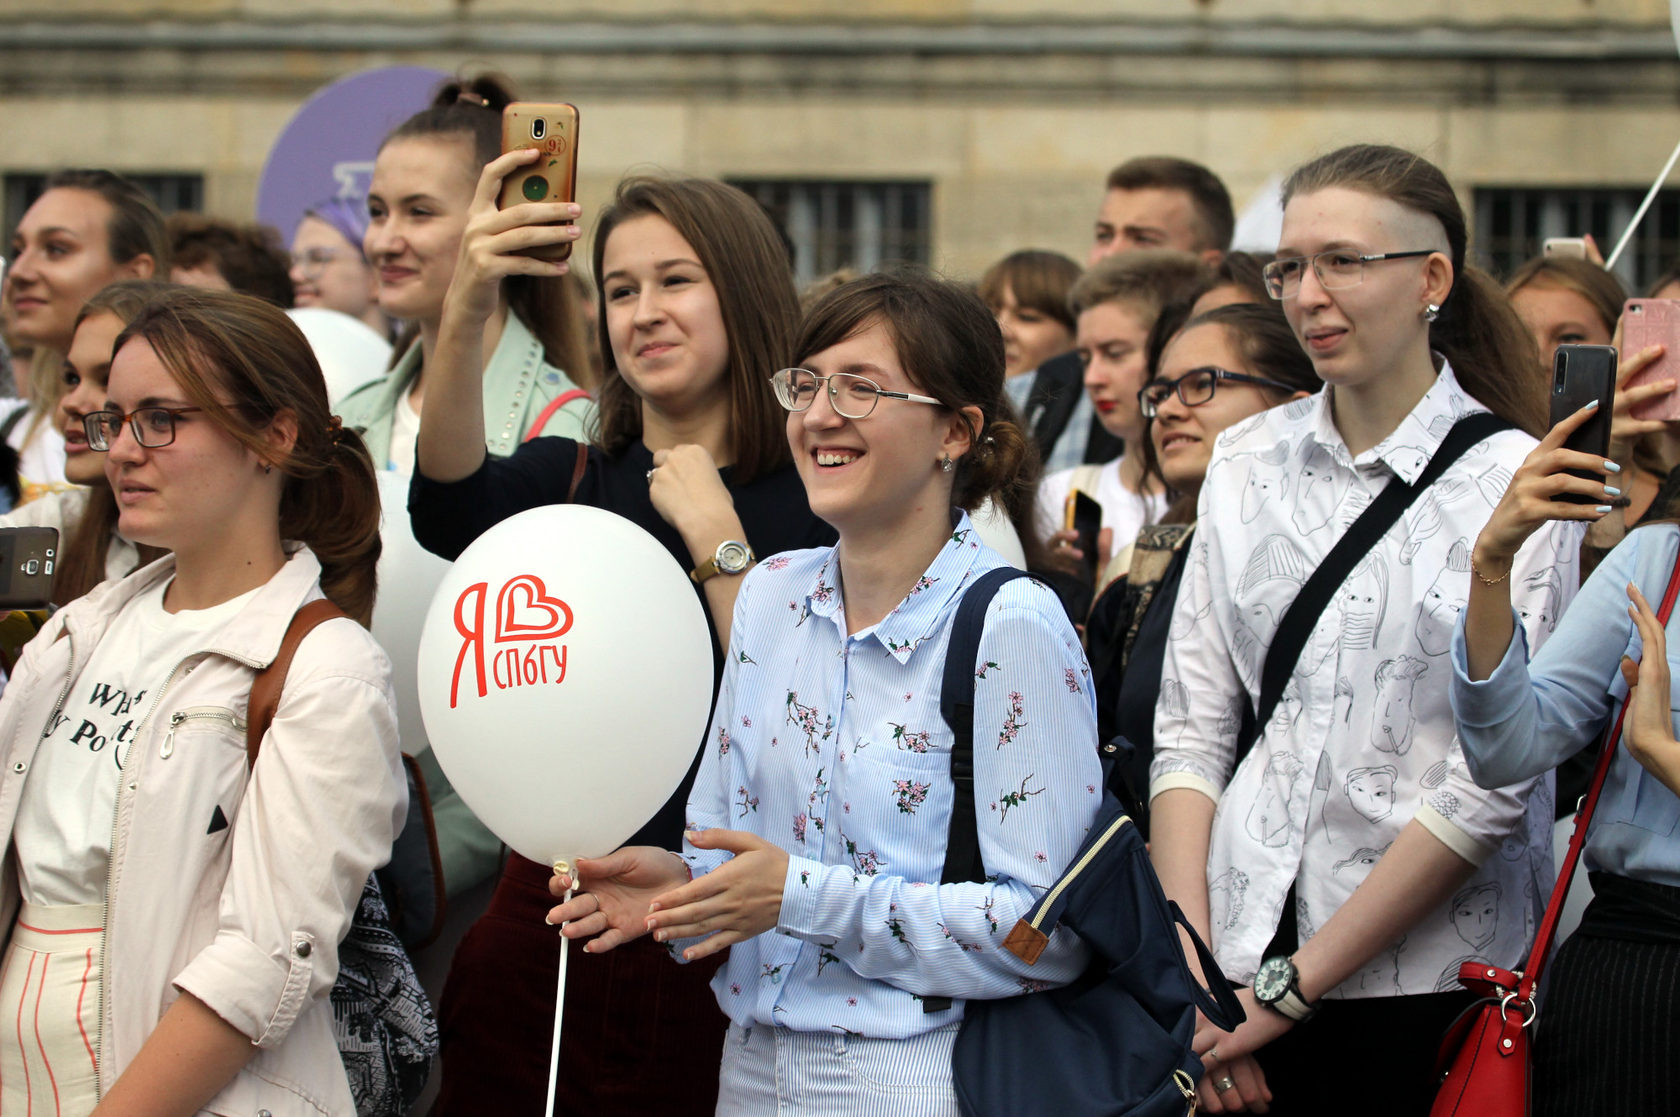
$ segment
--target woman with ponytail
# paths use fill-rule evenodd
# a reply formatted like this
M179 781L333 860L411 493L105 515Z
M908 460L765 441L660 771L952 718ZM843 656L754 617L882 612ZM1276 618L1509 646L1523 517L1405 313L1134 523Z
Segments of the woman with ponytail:
M1281 244L1264 277L1326 390L1244 421L1222 433L1199 494L1197 527L1164 658L1151 773L1152 855L1165 888L1209 941L1224 972L1243 982L1247 1021L1231 1034L1204 1027L1194 1041L1207 1069L1199 1094L1207 1111L1417 1113L1429 1110L1439 1036L1473 997L1457 983L1460 964L1474 959L1510 968L1523 958L1551 880L1551 801L1544 780L1531 778L1486 791L1470 780L1447 698L1452 632L1475 580L1507 578L1531 648L1547 638L1576 587L1578 529L1555 524L1536 533L1510 565L1477 571L1470 548L1543 426L1545 410L1533 342L1496 283L1466 264L1465 220L1449 182L1429 161L1393 147L1358 144L1304 164L1285 181ZM1385 531L1361 527L1350 572L1306 625L1294 662L1267 663L1301 587L1389 485L1415 485L1457 424L1487 410L1517 429L1481 430ZM1285 684L1250 734L1264 674Z
M443 84L429 106L394 129L377 153L368 199L369 220L362 247L377 273L379 310L410 327L397 344L395 363L386 376L351 393L339 405L344 422L360 430L378 468L412 473L429 365L437 350L445 297L455 273L477 185L484 166L500 155L502 109L517 97L505 78L487 75ZM535 270L499 276L483 313L474 321L472 359L480 372L485 446L490 453L507 457L524 439L541 434L580 438L595 409L574 378L588 376L587 343L572 288L552 271Z
M956 792L950 776L952 733L939 714L939 685L956 608L967 585L1006 562L978 540L969 515L989 494L1005 505L1034 457L1005 394L1003 341L985 306L972 292L917 271L863 277L831 291L806 314L791 367L774 378L794 459L815 512L838 530L838 545L771 557L748 574L735 605L724 679L687 812L690 832L681 857L640 845L578 864L580 893L548 916L595 955L649 933L691 962L730 951L711 988L732 1022L722 1058L720 1114L954 1115L951 1051L966 999L1014 996L1026 982L1060 984L1080 975L1086 954L1073 936L1060 933L1030 969L1001 947L1003 937L1073 856L1100 803L1094 708L1080 643L1053 592L1030 579L1007 582L988 605L976 668L974 782L985 882L938 885ZM550 890L561 896L572 881L555 877Z
M372 465L360 440L329 413L324 381L304 336L277 307L242 294L180 288L157 296L117 337L103 407L85 416L89 444L104 455L122 537L172 553L120 580L106 583L60 610L28 647L0 704L0 827L10 847L0 885L0 913L11 930L0 976L6 1018L25 1022L0 1034L0 1107L24 1109L50 1082L60 1114L247 1113L351 1117L355 1106L333 1033L330 991L342 942L370 871L386 860L406 803L387 659L363 627L372 612L380 514ZM245 745L252 679L273 660L299 607L324 596L348 616L324 621L299 644L274 716L253 763Z

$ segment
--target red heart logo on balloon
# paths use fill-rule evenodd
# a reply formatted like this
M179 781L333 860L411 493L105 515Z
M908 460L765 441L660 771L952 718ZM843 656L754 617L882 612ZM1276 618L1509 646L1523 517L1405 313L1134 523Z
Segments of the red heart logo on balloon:
M536 575L522 575L509 580L498 595L496 642L541 640L559 637L569 630L573 621L572 609L563 601L547 595L545 583Z

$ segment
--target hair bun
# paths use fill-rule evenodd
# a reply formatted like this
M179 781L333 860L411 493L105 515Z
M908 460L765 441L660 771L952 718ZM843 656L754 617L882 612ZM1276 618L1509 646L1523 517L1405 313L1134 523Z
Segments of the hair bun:
M484 108L500 113L505 106L518 98L510 80L499 74L487 72L470 78L460 77L447 81L440 86L432 99L431 108L446 108L457 106L464 108Z

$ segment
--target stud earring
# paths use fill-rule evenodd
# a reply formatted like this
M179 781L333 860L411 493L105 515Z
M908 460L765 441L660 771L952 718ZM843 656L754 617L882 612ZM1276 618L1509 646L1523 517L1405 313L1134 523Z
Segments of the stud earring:
M1440 305L1431 303L1427 305L1423 313L1423 317L1426 322L1433 323L1438 319L1441 309Z
M948 453L943 458L940 464L941 471L945 473L950 473L954 468L954 463Z

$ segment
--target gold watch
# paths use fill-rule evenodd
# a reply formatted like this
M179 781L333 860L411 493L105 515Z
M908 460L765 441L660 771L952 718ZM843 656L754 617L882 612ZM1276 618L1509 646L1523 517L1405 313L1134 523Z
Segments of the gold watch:
M708 558L691 571L690 578L697 583L703 583L717 574L738 575L744 572L756 559L749 545L742 541L726 540L718 545L712 557Z

